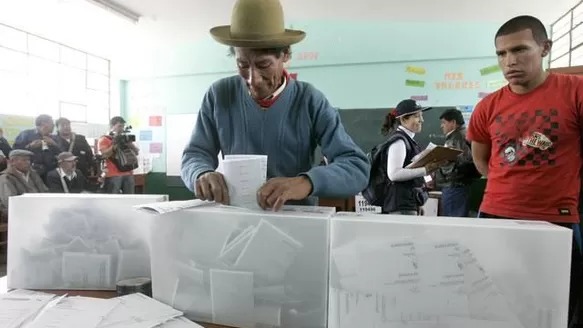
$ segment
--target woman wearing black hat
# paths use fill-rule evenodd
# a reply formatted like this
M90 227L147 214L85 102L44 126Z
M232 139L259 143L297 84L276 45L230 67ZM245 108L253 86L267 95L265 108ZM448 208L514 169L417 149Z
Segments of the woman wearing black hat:
M386 116L382 129L382 134L388 137L386 156L386 165L389 182L382 212L386 214L419 215L421 207L425 204L428 197L425 187L424 177L437 169L443 163L430 163L424 167L409 169L404 167L410 164L415 156L420 153L421 149L414 139L415 134L421 132L423 121L422 112L431 109L431 107L421 107L414 100L408 99L400 102L394 110Z

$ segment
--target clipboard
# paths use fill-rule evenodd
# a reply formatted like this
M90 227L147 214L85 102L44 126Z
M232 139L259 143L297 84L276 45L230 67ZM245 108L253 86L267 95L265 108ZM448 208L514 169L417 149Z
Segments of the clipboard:
M463 153L463 151L459 149L445 147L443 146L435 146L430 149L427 149L420 153L417 157L413 162L406 166L406 168L418 168L423 167L432 162L451 161L455 161L459 155Z

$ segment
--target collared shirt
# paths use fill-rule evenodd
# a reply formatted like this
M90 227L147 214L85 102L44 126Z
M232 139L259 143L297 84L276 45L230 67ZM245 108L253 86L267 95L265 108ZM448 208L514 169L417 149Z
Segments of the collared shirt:
M62 178L66 177L71 181L75 178L77 177L76 170L73 170L71 174L67 174L63 169L59 168L57 168L57 171Z
M288 77L284 78L283 84L271 95L263 99L263 101L268 101L279 96L282 93L285 88L287 84L287 78Z
M398 129L404 132L412 139L414 139L415 133L411 131L405 127L401 125L400 126L399 124Z

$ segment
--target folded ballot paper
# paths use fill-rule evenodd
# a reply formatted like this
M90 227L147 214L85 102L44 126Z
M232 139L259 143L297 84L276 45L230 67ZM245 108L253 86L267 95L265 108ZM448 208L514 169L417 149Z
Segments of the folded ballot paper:
M326 313L328 258L328 226L330 217L336 212L334 208L303 206L286 206L279 212L256 210L200 202L196 204L191 202L189 207L171 212L160 211L161 215L155 217L152 229L152 273L154 298L185 313L186 317L193 320L237 327L282 327L286 328L305 327L326 328Z
M462 150L442 146L438 146L430 142L426 149L413 158L413 162L406 166L406 168L416 168L423 167L428 164L432 162L452 161L456 160L458 155L462 154Z
M16 290L0 296L0 327L5 328L143 328L200 328L201 326L183 317L182 312L174 309L142 294L138 293L111 299L104 299L84 297L69 297L23 290Z
M446 218L426 218L422 220L403 216L358 215L354 213L340 213L331 222L329 326L339 328L359 327L488 328L563 328L567 326L567 318L570 265L571 231L545 222L535 222L458 218L454 221Z
M260 209L257 200L257 192L266 181L267 177L267 156L263 155L226 155L220 163L217 170L223 174L228 188L230 203L233 206L255 209Z

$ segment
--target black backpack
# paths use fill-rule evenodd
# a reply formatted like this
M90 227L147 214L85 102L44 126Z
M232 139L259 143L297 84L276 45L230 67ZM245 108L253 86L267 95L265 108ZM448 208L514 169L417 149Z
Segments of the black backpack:
M474 163L472 162L473 163L469 163L460 169L464 175L466 177L471 180L478 179L482 177L482 175L477 169ZM469 141L465 141L468 146L471 153L471 144Z
M119 147L109 159L117 168L121 172L127 172L135 170L139 167L139 162L136 153L130 148L126 146L121 149ZM113 138L110 136L105 136L108 138L113 141Z
M388 138L389 139L383 143L373 147L367 156L371 165L371 170L368 184L366 188L362 191L362 195L370 205L383 207L385 201L388 188L391 182L388 177L386 163L382 158L386 158L386 154L388 149L391 144L398 140L402 140L404 141L408 151L410 150L410 145L405 136L397 132Z

